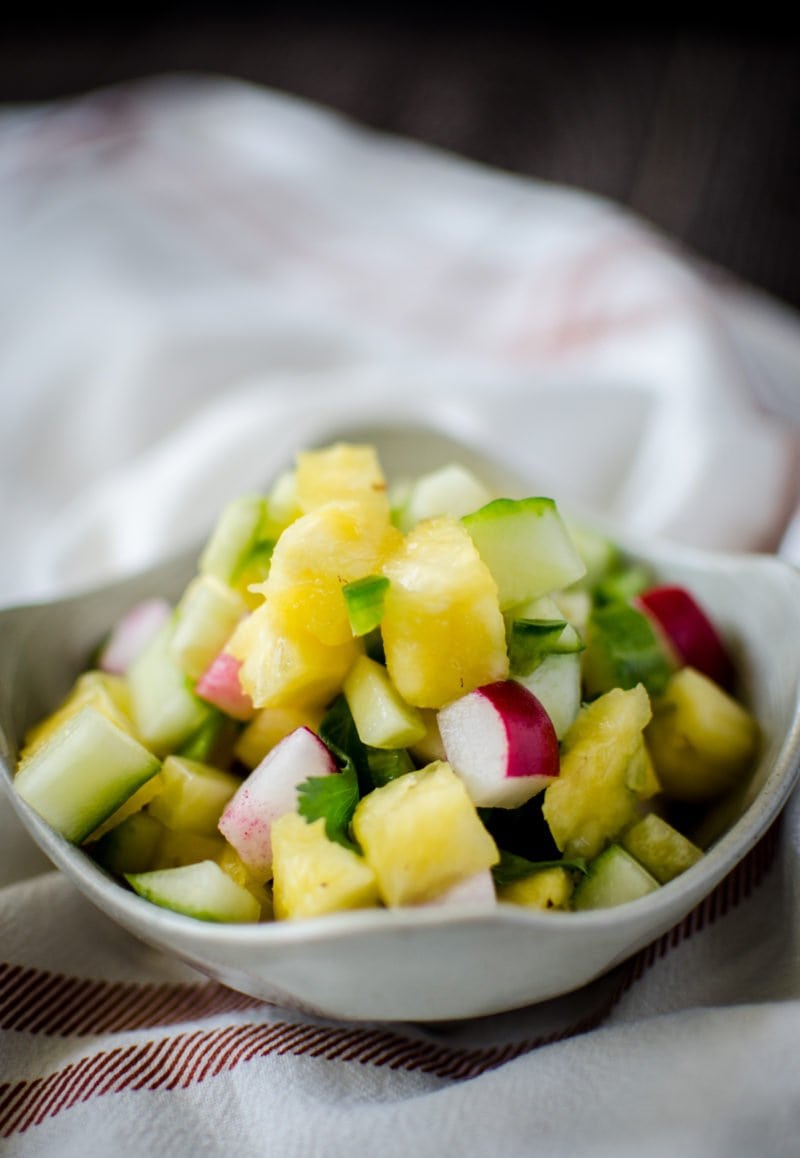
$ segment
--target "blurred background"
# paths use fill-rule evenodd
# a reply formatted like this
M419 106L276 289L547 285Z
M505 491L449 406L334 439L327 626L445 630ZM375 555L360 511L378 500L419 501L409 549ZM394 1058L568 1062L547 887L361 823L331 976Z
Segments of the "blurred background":
M760 9L717 21L705 19L699 6L675 7L634 20L607 7L588 17L575 11L520 16L516 6L496 4L439 14L435 8L391 7L389 16L376 6L215 4L202 0L100 7L80 3L59 6L11 0L0 45L0 99L5 105L46 101L131 79L175 71L223 74L252 81L325 104L373 127L409 136L506 170L573 186L614 199L688 246L699 258L764 290L785 304L800 308L800 42L791 19Z

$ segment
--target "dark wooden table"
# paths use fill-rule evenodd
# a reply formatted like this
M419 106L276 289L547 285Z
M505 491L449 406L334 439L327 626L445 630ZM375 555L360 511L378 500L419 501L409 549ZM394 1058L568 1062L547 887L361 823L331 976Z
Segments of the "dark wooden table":
M751 11L747 20L703 21L697 8L670 9L671 21L630 23L603 10L604 20L584 21L579 7L559 18L521 20L512 6L485 6L459 18L403 7L404 16L376 16L379 5L358 7L187 3L180 0L116 7L112 16L73 4L47 10L33 0L14 0L0 42L0 102L40 101L167 70L214 72L252 80L328 104L371 126L409 135L508 170L570 184L614 198L684 243L699 255L800 308L800 41L790 24Z

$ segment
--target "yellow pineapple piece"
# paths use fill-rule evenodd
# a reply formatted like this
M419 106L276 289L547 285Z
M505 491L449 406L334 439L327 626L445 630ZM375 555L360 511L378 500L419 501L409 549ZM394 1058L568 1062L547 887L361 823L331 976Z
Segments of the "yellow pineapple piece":
M350 666L363 649L361 641L351 638L346 642L332 647L322 643L318 638L287 619L269 602L265 602L241 622L226 646L226 651L242 661L239 676L240 683L256 708L273 707L309 708L326 704L340 691Z
M352 502L327 503L298 518L283 533L274 547L268 578L259 589L279 612L289 628L301 627L329 646L349 641L353 634L342 589L343 585L380 571L385 560L402 539L400 533L389 521L388 509L378 512L368 505Z
M542 910L558 909L563 910L568 909L574 886L572 875L565 869L559 866L552 866L498 888L497 900Z
M219 865L236 883L245 888L254 896L261 906L261 920L271 920L274 916L272 895L268 886L253 875L234 848L226 841L223 849L216 859Z
M168 828L213 836L217 835L217 823L226 804L240 786L242 780L232 773L198 761L172 755L164 760L160 774L160 789L150 802L149 813Z
M628 690L615 688L583 707L563 739L559 777L548 786L544 793L543 813L556 843L565 856L592 858L637 819L641 800L658 790L656 780L648 776L643 731L652 714L648 695L642 684Z
M715 798L738 785L753 765L759 741L759 729L756 720L744 707L717 684L695 669L687 666L676 672L654 704L654 715L646 733L647 744L666 796L685 801L703 801Z
M364 858L326 837L324 818L308 823L298 813L286 813L273 823L272 829L274 914L277 920L317 916L337 911L378 906L379 899L375 873Z
M317 734L325 711L319 707L298 708L285 707L283 708L262 708L241 732L234 746L234 756L250 769L254 769L274 746L282 739L300 727L306 727Z
M308 512L330 502L353 501L367 505L388 517L389 505L386 481L375 449L371 446L339 442L322 449L301 452L296 456L295 477L295 497L301 511Z
M37 751L66 721L86 707L93 707L129 734L136 736L130 712L130 698L125 677L96 670L90 670L80 675L60 705L49 715L32 727L26 734L20 758L20 766Z
M440 517L416 525L384 566L384 574L390 579L381 626L387 667L395 687L407 702L417 707L438 708L483 684L506 678L508 669L504 620L499 607L497 586L466 530L455 519Z
M411 905L428 901L458 882L492 866L500 859L497 846L483 824L461 781L446 762L439 761L400 776L362 798L356 809L352 824L354 834L377 878L381 898L387 906Z

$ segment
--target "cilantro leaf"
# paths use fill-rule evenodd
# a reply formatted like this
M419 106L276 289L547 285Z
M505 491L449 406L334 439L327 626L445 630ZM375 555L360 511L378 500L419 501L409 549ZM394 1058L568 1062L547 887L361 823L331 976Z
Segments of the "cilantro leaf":
M559 867L585 875L587 870L586 863L582 858L533 861L501 849L499 863L492 867L492 874L497 887L501 887L546 869L554 867Z
M349 835L349 828L352 817L359 800L358 780L353 767L347 767L341 773L319 777L310 777L298 786L298 812L310 823L322 817L325 821L325 827L328 838L354 851L358 851L358 847Z

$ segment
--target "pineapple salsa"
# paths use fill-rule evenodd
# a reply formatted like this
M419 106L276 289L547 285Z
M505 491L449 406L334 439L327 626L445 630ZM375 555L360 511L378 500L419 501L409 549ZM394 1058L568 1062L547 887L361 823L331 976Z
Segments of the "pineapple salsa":
M158 905L205 920L250 922L308 917L357 908L507 902L539 909L579 910L619 904L654 891L703 857L703 816L744 781L757 753L758 724L735 694L735 672L725 641L689 591L663 584L604 537L566 521L550 498L500 498L457 463L389 486L372 446L340 443L301 453L266 495L241 496L224 507L190 582L174 606L156 598L137 605L114 626L61 705L26 735L15 783L19 794L42 818L135 892Z

